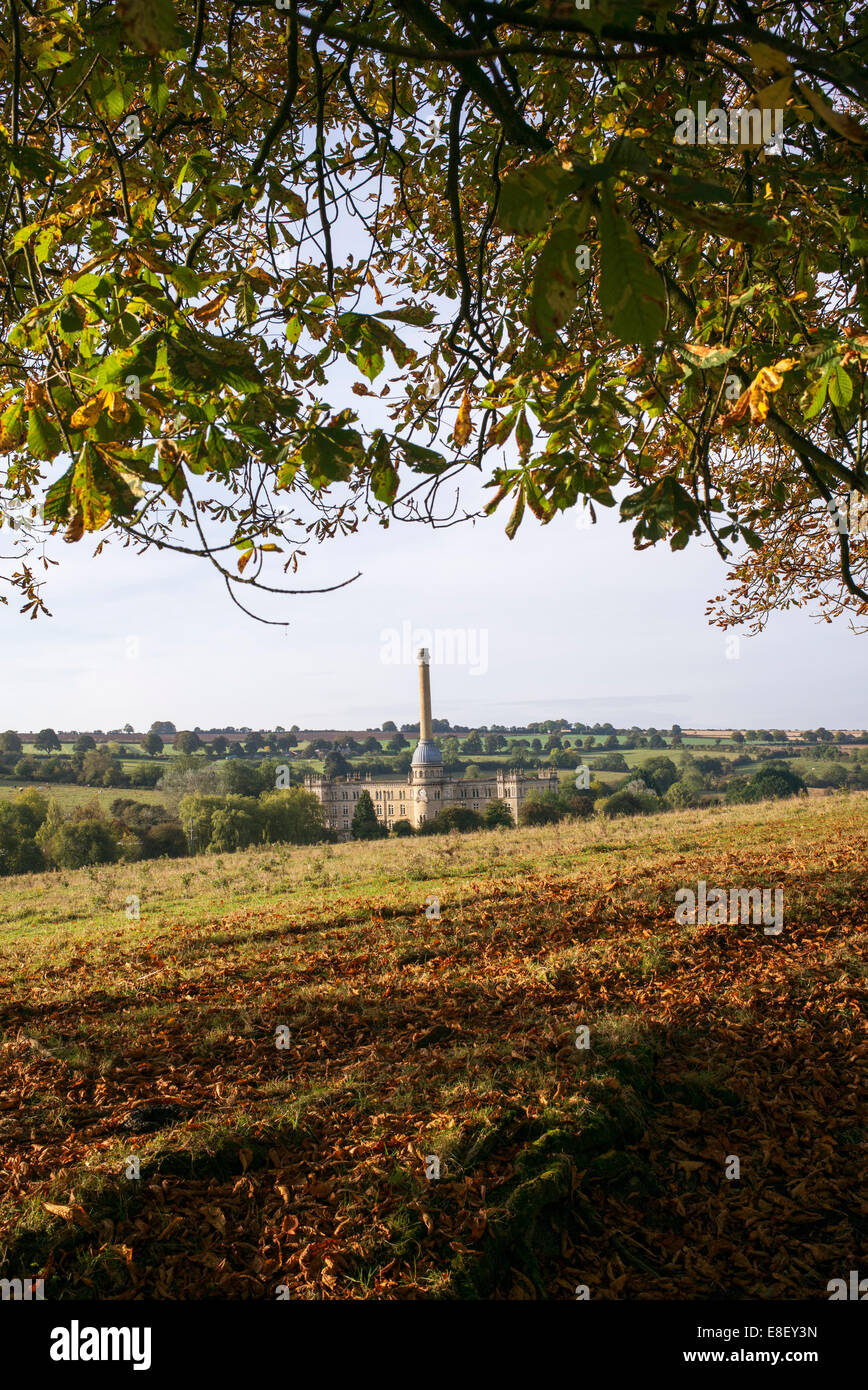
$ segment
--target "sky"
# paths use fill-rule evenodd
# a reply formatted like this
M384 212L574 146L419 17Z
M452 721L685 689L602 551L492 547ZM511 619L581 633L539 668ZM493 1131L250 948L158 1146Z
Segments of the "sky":
M527 516L513 542L503 535L509 508L478 523L434 531L419 525L363 526L358 534L311 550L293 584L315 586L342 581L360 569L361 578L335 593L262 600L256 611L290 623L287 628L266 627L233 607L217 574L204 562L164 553L141 556L112 544L96 559L92 537L72 546L54 537L48 550L58 561L44 595L54 617L32 621L19 615L14 599L0 610L0 729L146 729L156 720L170 720L178 727L374 728L387 719L409 723L419 716L414 649L423 641L432 647L433 716L471 727L555 718L641 727L868 727L868 636L855 636L844 621L830 627L798 611L774 616L763 634L737 640L706 622L706 600L724 589L724 567L713 550L697 542L675 555L665 545L635 553L630 528L600 508L598 525L584 530L569 513L543 527Z

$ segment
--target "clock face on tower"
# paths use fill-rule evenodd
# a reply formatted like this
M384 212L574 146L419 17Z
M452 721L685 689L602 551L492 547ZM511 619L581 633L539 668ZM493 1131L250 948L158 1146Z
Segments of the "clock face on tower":
M427 789L422 786L417 792L417 799L421 801L427 800L428 796Z

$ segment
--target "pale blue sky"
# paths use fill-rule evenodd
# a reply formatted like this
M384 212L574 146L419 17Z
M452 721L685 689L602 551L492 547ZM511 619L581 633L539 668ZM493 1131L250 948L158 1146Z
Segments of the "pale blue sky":
M389 664L383 636L391 628L464 629L475 646L475 674L464 664L432 666L433 714L466 724L516 723L548 717L687 727L868 727L868 639L796 612L779 615L759 637L742 637L738 659L727 659L727 634L706 625L705 600L723 588L723 569L715 553L697 543L675 556L664 546L636 554L629 529L608 512L594 530L577 529L574 516L562 516L543 529L529 517L512 543L503 534L507 512L474 525L433 532L419 526L363 527L359 535L311 551L300 582L318 586L364 571L357 583L334 594L260 601L259 612L291 621L288 631L255 624L231 605L216 574L204 563L165 554L139 557L114 545L94 560L92 542L50 544L58 561L46 595L55 617L30 623L11 606L0 611L4 654L0 728L149 726L154 719L170 719L178 726L370 727L389 717L401 722L417 717L414 665Z

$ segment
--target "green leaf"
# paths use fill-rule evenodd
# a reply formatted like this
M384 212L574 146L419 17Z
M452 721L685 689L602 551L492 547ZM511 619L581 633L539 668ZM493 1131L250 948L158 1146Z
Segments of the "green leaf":
M402 450L405 460L414 472L426 474L440 474L450 467L450 461L445 459L438 453L408 440L395 438L395 444Z
M384 434L378 430L368 451L366 462L370 470L372 489L377 500L390 505L394 502L399 487L399 475L392 462L388 440Z
M65 447L61 436L54 422L37 406L29 411L29 421L27 437L27 448L32 457L38 459L52 459L62 452Z
M806 407L803 412L805 421L814 418L819 414L825 402L829 378L829 371L827 370L820 379L816 386L813 396L806 393L808 398Z
M376 314L374 318L392 320L418 327L429 327L436 317L433 310L420 306L411 306L403 308L390 310L383 310Z
M236 310L239 322L244 326L249 328L253 326L258 316L258 306L256 296L250 282L245 282L238 296Z
M632 226L616 209L610 184L602 190L597 220L600 244L600 304L610 320L613 332L625 342L639 345L650 352L659 342L665 326L666 308L663 285L659 275L642 247Z
M580 171L565 168L559 160L545 155L541 160L535 160L507 174L501 186L498 208L498 223L506 233L521 235L538 232L550 221L556 210L572 191L581 186Z
M175 20L175 10L173 0L118 0L117 13L124 37L132 48L155 56L163 50L176 49L180 43Z
M842 366L838 365L832 371L829 378L829 398L833 405L840 408L849 405L853 395L853 386L851 378Z
M575 309L581 286L590 283L590 267L584 263L590 259L591 248L582 244L581 238L588 225L590 207L586 198L556 223L537 261L532 292L529 323L532 331L544 343L550 342L563 327Z
M356 430L328 427L311 431L300 451L302 460L310 482L315 488L320 489L335 481L347 481L354 465L364 463L364 455L361 437Z

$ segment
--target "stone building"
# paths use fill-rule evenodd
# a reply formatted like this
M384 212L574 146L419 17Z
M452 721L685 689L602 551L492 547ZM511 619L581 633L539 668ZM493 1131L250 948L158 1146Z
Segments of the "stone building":
M407 820L416 829L443 809L458 805L482 812L487 800L497 798L506 803L517 823L520 804L532 793L558 792L558 778L555 770L526 773L514 769L498 770L493 777L465 780L444 773L441 753L432 736L429 651L422 648L418 653L420 702L420 736L407 777L374 778L370 775L351 774L344 778L327 778L319 773L306 777L306 786L324 805L326 824L342 838L349 838L354 806L363 791L368 791L379 819L390 829L396 820Z

